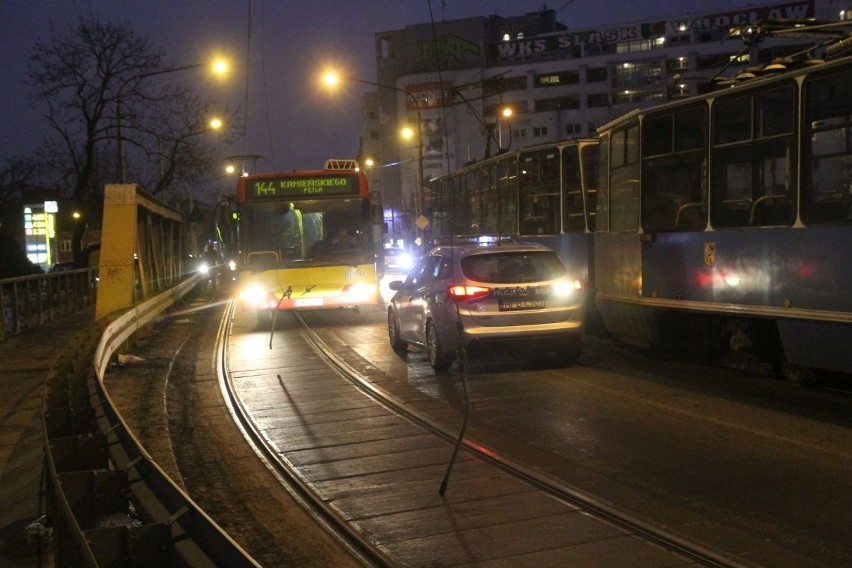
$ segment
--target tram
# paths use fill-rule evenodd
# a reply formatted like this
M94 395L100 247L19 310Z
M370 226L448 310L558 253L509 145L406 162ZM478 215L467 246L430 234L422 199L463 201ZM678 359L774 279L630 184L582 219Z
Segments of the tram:
M592 241L596 205L598 156L596 139L575 139L538 145L502 153L434 180L430 183L432 204L431 223L433 241L446 243L454 239L488 238L496 236L540 243L556 251L570 272L587 285L590 280Z
M852 42L847 22L833 34L841 41L777 60L728 80L706 94L627 114L599 128L600 166L594 248L596 304L608 331L622 340L648 347L664 346L713 358L749 353L769 355L762 361L788 380L812 381L815 369L852 373L852 291L852 57L847 56ZM819 26L822 39L832 32L831 26ZM752 28L747 32L756 36L766 32Z
M260 322L269 322L275 310L320 309L377 305L380 301L378 277L381 272L381 242L383 222L381 205L370 192L365 175L354 160L328 160L322 170L259 174L240 177L236 197L238 224L238 294L245 308L257 311Z

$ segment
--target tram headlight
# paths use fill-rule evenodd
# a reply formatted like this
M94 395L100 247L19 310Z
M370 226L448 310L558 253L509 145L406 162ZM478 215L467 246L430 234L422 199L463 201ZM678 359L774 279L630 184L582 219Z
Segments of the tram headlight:
M229 260L228 262L228 266L229 270L234 271L236 270L237 266L237 265L236 261L232 260Z
M206 274L208 273L210 269L209 265L205 262L202 262L199 266L198 271L202 274Z

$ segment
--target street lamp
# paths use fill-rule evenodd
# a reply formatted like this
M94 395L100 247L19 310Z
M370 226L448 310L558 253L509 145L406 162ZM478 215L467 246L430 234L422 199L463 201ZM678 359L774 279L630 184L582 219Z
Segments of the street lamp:
M229 69L228 61L218 58L211 63L199 63L154 71L134 76L125 80L118 89L116 96L117 111L116 115L117 127L119 175L121 183L126 183L126 171L124 145L124 141L122 133L122 115L121 111L122 107L121 100L124 94L124 90L129 84L140 81L147 78L160 75L168 74L209 66L213 74L220 77L225 75ZM209 123L212 129L219 129L222 125L222 120L215 119Z
M416 113L417 119L416 143L418 166L418 178L415 183L414 200L414 218L417 231L417 244L422 245L422 230L420 220L423 211L424 181L424 152L422 136L422 130L423 124L420 109L420 102L408 91L399 87L370 81L347 75L341 75L333 71L327 71L322 78L323 82L330 88L334 88L344 80L360 83L380 88L393 90L404 94L410 101ZM404 127L402 136L409 140L416 135L411 127Z
M508 107L504 107L500 113L506 121L509 137L509 142L511 146L511 126L508 119L512 116L513 112L512 108L507 106ZM503 151L502 136L502 128L499 123L499 117L498 120L498 152Z

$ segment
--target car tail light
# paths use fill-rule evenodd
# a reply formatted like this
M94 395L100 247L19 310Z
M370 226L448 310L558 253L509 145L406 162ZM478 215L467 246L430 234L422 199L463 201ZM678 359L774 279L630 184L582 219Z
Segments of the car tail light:
M561 280L553 284L553 292L555 296L562 297L571 296L583 288L583 283L579 280Z
M490 292L490 288L487 287L475 286L456 285L448 287L448 294L451 301L455 302L475 300L487 296Z

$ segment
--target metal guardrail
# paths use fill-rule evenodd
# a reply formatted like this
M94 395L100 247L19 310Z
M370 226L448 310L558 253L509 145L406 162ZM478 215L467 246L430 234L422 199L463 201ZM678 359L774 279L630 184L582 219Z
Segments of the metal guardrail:
M74 337L50 370L45 393L43 423L47 447L48 515L53 522L56 566L212 566L255 567L260 566L244 551L177 486L142 447L116 409L104 387L103 380L112 356L126 340L200 283L201 276L197 275L108 321L101 320Z
M94 305L96 297L97 281L97 270L93 268L82 269L4 279L0 280L0 339L43 325L57 318Z

